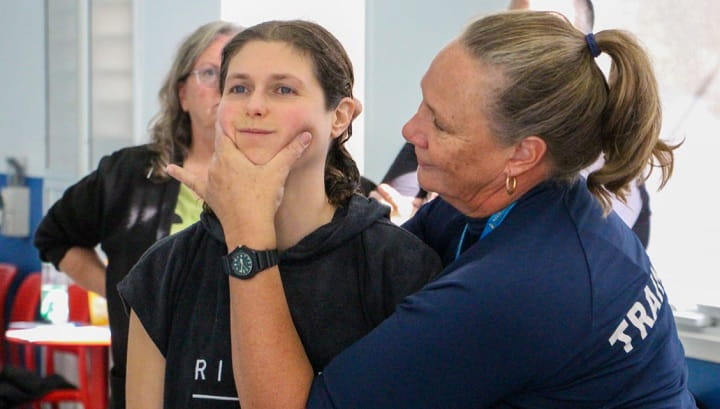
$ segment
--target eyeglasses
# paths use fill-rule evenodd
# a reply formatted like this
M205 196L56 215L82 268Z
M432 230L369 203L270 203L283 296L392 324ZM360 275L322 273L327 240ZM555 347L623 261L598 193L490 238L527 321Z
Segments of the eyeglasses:
M213 67L209 67L191 71L191 74L195 75L197 81L204 86L212 88L216 88L218 86L219 72L217 68Z

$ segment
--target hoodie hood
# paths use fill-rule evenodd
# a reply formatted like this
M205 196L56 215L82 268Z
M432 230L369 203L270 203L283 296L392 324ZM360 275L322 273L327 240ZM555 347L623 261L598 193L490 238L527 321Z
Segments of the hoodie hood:
M377 222L390 223L389 218L390 208L374 200L356 194L350 200L348 205L337 209L331 221L315 230L295 245L280 254L280 260L304 259L322 254L339 247L365 230L371 225ZM201 215L201 224L214 239L224 243L224 234L221 224L215 215L204 211Z

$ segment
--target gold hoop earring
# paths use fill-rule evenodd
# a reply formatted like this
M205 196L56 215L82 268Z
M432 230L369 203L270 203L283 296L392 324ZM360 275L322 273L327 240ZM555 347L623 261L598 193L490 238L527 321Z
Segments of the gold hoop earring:
M515 176L508 175L506 176L505 187L506 191L508 195L512 195L515 191L517 186L517 180Z

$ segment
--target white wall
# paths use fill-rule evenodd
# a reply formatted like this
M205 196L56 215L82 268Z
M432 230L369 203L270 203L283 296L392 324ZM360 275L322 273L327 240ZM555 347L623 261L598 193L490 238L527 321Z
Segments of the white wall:
M373 159L366 162L365 175L376 182L381 180L404 141L401 134L401 127L415 112L421 100L420 81L433 58L447 42L459 35L465 25L477 15L504 9L509 0L488 0L484 1L464 0L450 0L443 2L431 0L367 0L367 86L365 118L366 122L366 157Z
M609 28L619 28L628 30L635 34L647 48L652 58L660 89L663 108L662 138L676 143L684 139L684 144L675 153L675 169L672 179L662 191L658 192L658 170L648 183L652 213L650 238L648 252L669 293L671 302L681 308L699 302L720 304L720 265L716 257L720 243L720 219L717 215L719 197L715 180L715 166L720 148L720 45L720 2L705 1L702 7L684 7L679 11L677 2L670 0L657 0L643 7L637 2L627 2L623 0L596 1L596 31Z
M44 0L26 0L24 1L3 1L0 5L0 54L2 58L0 65L0 78L2 78L2 91L0 95L0 173L7 173L8 169L6 162L7 157L25 158L29 176L40 176L44 174L45 161L45 23Z
M289 0L265 0L260 4L254 4L250 5L236 0L221 0L221 13L222 19L235 22L246 27L268 20L278 20L301 19L313 21L321 25L338 38L345 48L353 64L355 77L354 96L364 102L365 92L365 2L357 0L344 2L341 8L336 0L295 1ZM365 156L364 144L365 136L364 113L353 124L353 135L347 145L362 174L365 164Z

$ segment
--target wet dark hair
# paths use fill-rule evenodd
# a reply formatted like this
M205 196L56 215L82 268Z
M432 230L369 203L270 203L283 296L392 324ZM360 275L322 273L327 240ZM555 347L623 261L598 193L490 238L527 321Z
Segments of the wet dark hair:
M327 111L336 108L342 99L346 97L352 98L354 79L352 64L343 46L331 33L318 24L301 20L269 21L247 28L230 40L223 50L219 86L222 95L230 61L250 41L281 42L290 45L296 50L309 57L312 62L315 76L322 87ZM332 142L326 158L325 171L325 189L329 202L336 206L345 206L354 193L359 192L360 178L359 169L344 145L353 133L350 124L346 131Z

